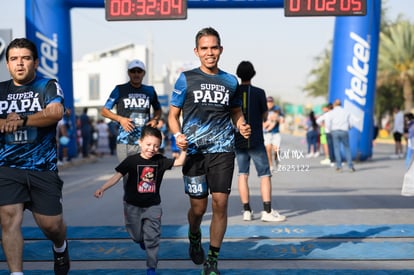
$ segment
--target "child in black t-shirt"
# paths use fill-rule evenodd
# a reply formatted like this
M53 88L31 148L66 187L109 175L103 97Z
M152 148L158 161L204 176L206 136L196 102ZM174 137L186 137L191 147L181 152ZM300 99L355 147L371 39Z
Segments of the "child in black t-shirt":
M124 189L124 209L126 230L134 241L140 244L141 248L146 250L147 258L147 274L155 274L155 270L158 262L158 254L161 231L161 219L162 213L160 193L160 188L164 173L176 166L182 166L184 162L186 153L185 151L181 152L178 158L168 158L158 153L162 139L161 133L158 129L146 126L142 130L139 142L141 153L129 156L124 160L115 168L116 172L104 185L95 191L94 196L97 198L101 198L106 190L118 183L121 178L127 175L128 179Z

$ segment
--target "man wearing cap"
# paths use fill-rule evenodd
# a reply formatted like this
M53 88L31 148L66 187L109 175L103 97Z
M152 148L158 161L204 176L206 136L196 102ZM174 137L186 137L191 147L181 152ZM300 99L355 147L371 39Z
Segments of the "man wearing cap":
M277 168L279 161L278 153L280 149L281 137L279 127L283 120L283 114L279 106L275 105L273 97L269 96L267 98L268 115L267 119L263 124L264 141L266 149L270 167L273 171ZM273 165L273 158L275 161L275 168Z
M139 152L140 149L138 143L141 133L141 128L146 125L156 127L161 116L161 106L158 100L157 94L153 86L141 84L146 72L145 65L141 60L132 60L128 65L128 70L129 82L118 85L113 89L101 112L102 116L117 122L119 125L119 129L117 139L117 148L116 148L118 160L121 161L131 154ZM110 110L116 105L116 113ZM151 105L153 109L153 114L151 117Z

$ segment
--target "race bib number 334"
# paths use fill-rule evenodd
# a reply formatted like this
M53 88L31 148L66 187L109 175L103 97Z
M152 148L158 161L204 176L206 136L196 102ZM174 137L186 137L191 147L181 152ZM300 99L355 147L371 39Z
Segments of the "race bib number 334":
M184 180L185 193L186 193L193 197L202 197L207 195L208 194L206 178L204 174L200 176L195 176L191 177L187 176L183 176Z

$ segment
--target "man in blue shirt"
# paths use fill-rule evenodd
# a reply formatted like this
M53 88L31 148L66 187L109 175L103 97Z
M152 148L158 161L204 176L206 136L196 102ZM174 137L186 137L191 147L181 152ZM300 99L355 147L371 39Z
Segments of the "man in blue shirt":
M63 219L62 194L63 182L58 175L57 166L57 154L56 133L58 121L62 119L64 112L64 99L62 90L56 80L43 78L35 74L40 62L35 44L23 37L12 41L6 49L6 63L12 79L0 83L0 219L2 231L2 247L7 260L8 266L12 275L23 275L23 237L21 231L24 210L29 209L39 227L47 238L53 242L54 264L54 273L60 275L66 275L70 269L70 265L66 235L66 226Z
M190 198L190 208L188 212L190 248L189 253L192 260L195 264L204 264L203 274L219 274L217 267L217 259L227 226L227 212L228 198L230 193L234 168L234 125L246 139L250 134L250 127L245 121L241 108L241 102L237 90L237 81L236 77L223 71L218 68L218 61L223 50L218 32L212 28L204 28L198 32L195 39L196 45L194 52L199 59L201 64L199 68L181 73L175 85L171 100L168 120L171 131L176 138L177 146L182 150L187 150L187 157L183 168L184 180L186 191ZM201 242L201 231L200 226L207 207L209 192L212 196L212 215L210 229L210 246L206 261ZM180 121L182 112L182 128Z
M119 125L116 149L118 160L121 161L131 154L134 154L140 151L138 142L141 134L141 130L143 126L157 127L162 112L160 103L159 103L157 94L153 86L146 85L142 83L144 77L146 73L146 68L144 63L139 60L132 60L127 67L128 71L129 81L114 88L101 111L102 116L117 122ZM151 118L151 106L154 111ZM116 105L116 112L111 111Z

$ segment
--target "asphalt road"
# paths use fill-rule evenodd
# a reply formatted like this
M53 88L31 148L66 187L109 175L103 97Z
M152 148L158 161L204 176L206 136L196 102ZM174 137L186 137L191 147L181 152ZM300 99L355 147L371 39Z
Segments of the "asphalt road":
M393 152L393 144L378 144L374 146L372 158L363 162L355 163L356 172L352 173L346 169L341 173L336 172L334 168L319 164L323 157L309 159L304 157L306 147L305 138L285 135L282 142L283 159L279 170L272 178L273 188L273 208L287 216L287 221L280 223L264 223L258 218L250 222L242 221L241 213L242 209L237 190L237 170L235 174L229 205L229 226L263 226L276 227L282 231L297 226L313 226L382 225L395 225L414 224L414 197L404 197L400 195L403 177L405 172L404 160L388 158ZM94 191L112 175L117 162L115 157L107 156L102 158L84 161L78 159L75 165L62 168L60 174L64 182L64 215L68 226L123 226L122 195L122 181L106 192L102 199L93 198ZM414 260L368 261L346 261L331 259L323 260L293 260L264 261L259 259L255 261L220 261L221 268L285 268L295 270L314 268L335 269L361 269L372 268L395 269L414 269ZM184 193L180 167L166 173L162 187L163 225L187 225L186 215L188 207L188 199ZM250 184L251 190L251 204L254 212L259 213L262 209L259 181L252 165ZM195 268L190 261L160 261L160 268ZM73 262L72 269L92 269L96 264L88 262ZM112 268L126 265L125 261L121 263L99 262L99 268ZM130 268L145 269L145 262L141 261L126 262ZM30 263L25 266L39 269L50 268L50 263ZM29 213L26 214L23 226L28 227L35 225ZM209 225L211 214L210 207L202 224ZM400 239L394 238L398 241L414 241L414 237ZM0 263L0 270L4 268L4 263Z

